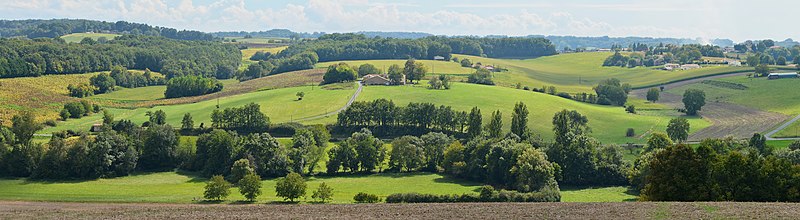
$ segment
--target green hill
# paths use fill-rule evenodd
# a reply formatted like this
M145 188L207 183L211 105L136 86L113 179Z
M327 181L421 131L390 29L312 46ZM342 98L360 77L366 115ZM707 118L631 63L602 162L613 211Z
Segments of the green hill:
M591 135L606 143L641 143L645 141L641 135L649 131L664 131L669 120L674 117L681 117L675 110L640 111L637 115L626 113L622 107L603 106L584 103L549 95L534 92L503 87L458 83L449 90L433 90L420 86L366 86L359 97L358 101L366 101L382 98L394 100L395 104L404 106L411 102L429 102L439 105L451 106L458 110L467 111L475 106L479 107L484 115L484 123L488 120L491 111L500 110L503 114L505 130L510 130L510 120L513 107L516 102L522 101L527 105L530 113L529 120L529 125L537 135L541 135L546 140L552 138L552 118L555 113L563 109L576 110L588 117L593 131ZM708 122L699 118L690 118L693 132L709 126ZM638 137L631 138L625 137L627 128L634 128Z

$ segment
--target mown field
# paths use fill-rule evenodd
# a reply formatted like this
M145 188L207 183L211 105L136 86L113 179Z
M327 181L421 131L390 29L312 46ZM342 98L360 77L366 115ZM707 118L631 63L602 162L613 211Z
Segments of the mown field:
M461 75L466 75L475 72L475 69L462 67L459 63L448 61L420 60L416 61L423 63L428 69L429 73ZM396 64L403 67L406 61L407 60L354 60L352 61L339 61L323 62L316 64L316 68L326 68L331 65L343 62L355 68L364 64L371 64L385 72L392 65Z
M791 79L769 80L765 78L750 78L743 76L733 76L714 80L710 83L695 83L668 90L667 92L678 95L682 94L686 89L699 89L705 91L707 102L725 102L783 114L792 117L792 118L800 114L800 87L796 86L800 83L799 79ZM796 123L775 134L774 137L797 137L800 130L800 123Z
M357 100L362 101L374 100L380 98L391 99L398 105L404 106L411 102L429 102L438 105L451 106L458 110L468 111L473 107L478 106L483 114L484 124L488 121L492 111L499 110L503 113L504 126L506 130L510 130L510 121L513 107L516 102L522 101L527 105L530 113L528 124L536 134L546 139L552 138L552 118L555 113L563 109L576 110L589 118L589 125L594 131L590 134L605 143L644 143L648 132L665 130L669 120L675 117L683 117L675 110L665 110L643 111L637 115L626 113L622 107L603 106L584 103L544 94L528 91L495 86L486 86L462 83L457 83L449 90L431 90L422 85L412 86L366 86ZM709 123L699 118L689 118L692 132L707 127ZM627 128L634 128L638 136L630 138L624 136Z
M194 103L131 109L113 108L108 108L117 120L125 119L140 124L148 120L145 112L161 110L166 111L168 124L179 127L184 114L189 113L193 116L194 123L198 127L202 122L206 127L211 125L211 113L219 106L220 110L232 107L241 107L250 103L256 103L261 106L261 110L270 118L272 123L288 122L301 118L325 114L336 110L344 106L356 90L354 88L332 89L316 86L295 87L260 91L208 100ZM39 133L49 133L54 131L70 129L75 130L87 130L91 125L102 121L102 114L95 114L81 119L71 119L64 122L60 122L58 126L45 129ZM301 101L297 101L296 92L304 92L306 97ZM331 117L328 122L333 122Z
M653 67L624 68L620 67L603 67L602 62L613 53L607 52L589 52L585 53L571 53L528 59L497 59L463 55L453 55L461 59L467 58L475 62L481 62L485 65L493 65L507 69L510 71L495 73L495 82L503 86L514 86L518 82L524 85L539 88L552 85L556 86L558 90L571 93L582 92L592 92L591 88L603 80L610 78L616 78L635 87L651 86L671 81L735 71L745 71L753 68L745 67L710 66L695 70L679 71L666 71L658 70Z
M143 173L125 177L84 181L40 181L21 179L0 179L0 200L41 201L86 202L167 203L194 203L201 202L206 179L190 173L161 172L159 173ZM312 202L311 193L323 181L334 189L333 203L353 203L353 196L360 192L375 194L383 198L391 194L412 192L438 194L452 194L475 193L482 184L429 173L383 173L377 174L336 177L311 177L307 179L307 197L300 200ZM633 201L637 196L627 194L624 187L566 189L562 190L562 202L612 202ZM262 194L258 199L258 203L283 201L274 194L276 178L262 181ZM244 200L237 189L233 189L228 202Z
M22 111L32 111L41 118L54 119L58 117L58 111L62 108L64 103L79 100L68 96L67 85L72 84L89 83L89 78L99 73L89 73L87 74L55 75L49 75L38 77L27 77L0 79L0 120L3 125L9 126L11 117Z
M104 37L108 40L111 40L120 35L116 34L100 33L72 33L74 34L70 34L62 36L61 35L61 39L62 39L69 43L78 43L85 38L88 37L94 40L98 40L100 37Z

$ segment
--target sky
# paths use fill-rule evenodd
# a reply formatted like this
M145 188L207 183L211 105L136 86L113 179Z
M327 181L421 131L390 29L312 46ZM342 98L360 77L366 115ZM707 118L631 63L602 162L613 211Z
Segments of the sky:
M783 40L787 38L800 38L800 28L793 23L800 18L800 1L784 0L649 0L645 1L621 0L560 0L554 1L524 0L485 0L481 1L421 0L396 1L380 0L304 0L300 1L278 0L23 0L0 0L0 19L31 19L74 18L109 21L122 20L159 26L210 32L223 31L261 31L278 28L302 32L404 31L413 32L424 32L440 35L505 35L514 36L537 35L677 37L682 38L725 38L740 41L751 39L766 39Z

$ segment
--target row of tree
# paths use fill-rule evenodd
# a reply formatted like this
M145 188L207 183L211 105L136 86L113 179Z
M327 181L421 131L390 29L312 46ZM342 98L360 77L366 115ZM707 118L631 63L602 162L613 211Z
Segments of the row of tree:
M241 54L235 46L218 42L173 40L162 37L125 35L103 43L80 44L72 43L66 43L59 39L0 39L0 78L28 76L39 76L45 74L67 74L103 71L109 71L115 66L121 66L131 69L148 69L162 73L169 79L177 76L192 75L221 78L229 78L234 76L241 62Z
M187 76L181 76L170 79L166 84L166 90L164 94L166 98L175 98L191 96L196 96L218 92L223 89L223 84L216 79L212 78L207 78L200 76L194 76L191 75Z
M112 22L87 20L81 19L63 19L41 20L32 19L30 20L0 20L0 36L5 37L12 37L23 36L31 39L44 37L49 38L57 38L69 34L76 33L99 32L107 32L125 34L156 36L161 36L172 39L185 40L195 40L210 41L215 39L212 35L197 31L185 30L179 31L173 28L159 27L154 27L146 24L134 23L122 21Z

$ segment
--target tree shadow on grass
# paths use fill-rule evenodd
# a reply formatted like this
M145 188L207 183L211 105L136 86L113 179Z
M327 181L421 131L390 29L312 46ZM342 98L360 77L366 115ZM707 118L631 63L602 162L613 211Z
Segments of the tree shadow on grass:
M202 177L199 172L193 172L187 171L180 170L176 171L176 174L192 178L186 183L198 183L207 182L208 180L208 178Z
M264 204L275 205L291 205L300 204L300 201L293 201L295 202L287 201L269 201Z

